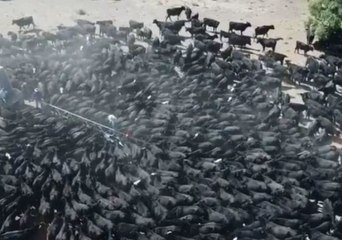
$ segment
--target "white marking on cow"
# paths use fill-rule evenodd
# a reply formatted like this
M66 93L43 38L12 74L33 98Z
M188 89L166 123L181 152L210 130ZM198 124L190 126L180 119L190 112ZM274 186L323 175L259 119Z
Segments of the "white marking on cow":
M9 161L11 159L11 155L10 154L6 152L5 155L8 159Z
M133 183L134 185L138 185L141 181L140 179L138 180Z

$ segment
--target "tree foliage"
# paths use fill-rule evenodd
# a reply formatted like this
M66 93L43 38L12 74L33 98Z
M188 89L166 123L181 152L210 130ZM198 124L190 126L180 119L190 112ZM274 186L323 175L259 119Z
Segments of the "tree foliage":
M342 33L342 0L309 0L309 6L310 16L308 21L305 26L310 29L310 31L314 33L317 40L325 40L337 33Z

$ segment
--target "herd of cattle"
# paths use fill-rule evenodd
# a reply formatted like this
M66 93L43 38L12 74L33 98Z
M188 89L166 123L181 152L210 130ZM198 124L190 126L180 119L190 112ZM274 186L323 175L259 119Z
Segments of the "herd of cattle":
M229 38L226 49L206 27L216 32L220 22L207 18L199 21L199 14L193 15L189 7L167 9L167 20L179 17L184 10L187 20L167 21L153 20L160 30L161 38L153 38L152 31L139 22L131 20L128 27L116 28L110 20L94 22L79 19L75 26L60 26L56 33L27 29L28 25L35 25L32 17L14 20L24 33L8 33L9 38L0 37L0 63L11 78L13 87L21 89L25 98L29 98L34 88L38 88L43 92L45 101L105 125L108 114L116 115L115 131L105 133L76 119L55 114L47 108L39 109L24 108L15 112L2 110L0 145L0 239L95 240L99 239L142 240L222 240L227 239L248 240L265 239L270 240L285 239L342 240L342 187L341 152L330 144L332 139L339 135L342 124L342 102L338 90L342 83L342 59L326 55L319 58L308 57L306 66L302 67L289 62L278 64L279 56L272 50L257 59L250 58L232 45L245 45L250 38L241 34L251 23L230 23L230 32L219 31L220 38ZM302 95L304 104L294 103L290 97L281 90L284 80L311 88ZM192 36L192 42L187 47L180 43L190 38L178 34L183 27L191 22L187 30ZM274 26L256 27L256 35L266 35ZM257 38L265 49L271 39ZM300 42L296 48L305 49L312 46ZM231 31L240 31L240 35Z

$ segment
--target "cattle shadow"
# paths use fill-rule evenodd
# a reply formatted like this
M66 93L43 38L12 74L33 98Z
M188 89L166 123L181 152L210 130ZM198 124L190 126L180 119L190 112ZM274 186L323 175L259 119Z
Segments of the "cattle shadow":
M313 55L301 53L300 52L296 53L298 52L294 52L295 54L306 57L315 57Z
M256 52L259 51L257 48L250 47L245 46L247 47L243 47L247 50L254 51Z
M283 85L281 86L283 91L286 91L296 89L296 87L294 86L285 86Z
M313 87L309 85L304 83L298 84L297 84L292 81L288 79L284 79L283 81L287 84L288 84L294 87L286 86L287 87L291 87L287 90L296 89L301 89L305 91L309 91L308 92L313 90Z
M242 47L244 48L235 48L238 49L242 52L248 54L252 54L258 56L262 55L260 54L258 54L255 49L247 47Z

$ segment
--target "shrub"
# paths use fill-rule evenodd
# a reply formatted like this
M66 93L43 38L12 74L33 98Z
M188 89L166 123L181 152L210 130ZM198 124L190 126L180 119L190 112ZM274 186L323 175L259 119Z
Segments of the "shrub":
M310 29L310 31L314 33L317 40L326 40L333 35L338 33L342 33L342 0L309 0L309 7L310 17L306 23L306 27Z

